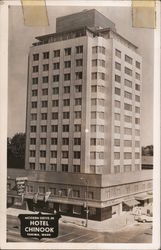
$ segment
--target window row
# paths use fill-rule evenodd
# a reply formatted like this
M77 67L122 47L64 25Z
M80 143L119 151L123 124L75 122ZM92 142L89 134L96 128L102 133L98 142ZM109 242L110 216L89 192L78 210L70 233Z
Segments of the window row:
M52 94L54 95L58 95L59 93L59 87L54 87L52 90ZM77 86L73 86L75 87L75 91L76 93L78 92L82 92L82 85L75 85ZM63 90L64 92L64 94L69 93L70 93L70 86L64 86ZM43 90L42 88L42 95L48 95L48 88L44 88ZM38 91L39 90L36 89L32 90L32 96L38 96Z
M132 140L125 140L123 141L124 147L132 147ZM120 147L120 139L114 139L114 146L118 147L119 145ZM140 147L140 141L135 141L135 147Z
M132 159L132 153L130 152L124 152L124 159ZM114 159L120 159L120 152L114 152ZM135 153L135 159L140 159L140 153Z
M75 124L74 127L74 132L81 132L81 125L79 124ZM40 132L44 133L43 132L47 133L46 132L48 131L47 126L48 125L41 125L40 128ZM51 125L51 132L53 132L57 133L58 131L58 125ZM69 125L63 125L62 128L62 132L69 132ZM30 129L31 133L35 133L37 129L37 127L35 126L31 126ZM36 140L36 138L32 138L30 139L34 139ZM36 145L36 141L35 142Z
M126 62L129 62L127 63L131 64L133 63L133 59L129 56L125 54L124 58ZM121 51L117 49L115 49L115 56L119 58L121 58ZM141 62L135 61L135 64L136 68L140 69L141 64L139 63Z
M74 151L73 154L73 158L76 159L80 159L81 157L81 152L79 151ZM42 158L46 158L47 154L48 153L44 150L40 150L40 152L39 156ZM61 159L62 158L67 158L68 160L69 156L69 152L67 151L62 151ZM56 150L52 150L51 152L50 150L50 157L53 158L57 158L57 152ZM35 157L36 153L34 150L31 150L30 153L30 157Z

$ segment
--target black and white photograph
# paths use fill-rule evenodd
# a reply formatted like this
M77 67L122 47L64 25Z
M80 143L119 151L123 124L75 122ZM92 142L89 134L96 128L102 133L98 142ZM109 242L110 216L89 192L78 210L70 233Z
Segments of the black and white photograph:
M7 109L6 166L2 166L6 174L6 207L5 211L6 223L6 243L14 249L14 243L21 243L21 249L28 249L26 243L31 243L32 248L38 246L42 249L48 249L48 244L54 249L61 249L60 242L64 248L70 248L70 244L85 249L92 244L90 249L95 249L98 243L106 243L106 249L112 249L116 245L118 249L123 249L120 243L132 245L128 249L133 249L132 244L141 248L145 243L149 250L154 242L154 230L158 231L154 225L154 219L160 221L159 215L153 216L157 198L154 199L154 193L157 197L160 187L154 192L154 182L158 183L156 177L160 164L154 164L155 148L154 132L155 82L155 36L156 28L140 27L133 25L131 5L100 5L91 2L87 5L75 4L45 5L47 22L44 26L42 17L42 25L26 25L25 10L20 4L8 5L8 54Z

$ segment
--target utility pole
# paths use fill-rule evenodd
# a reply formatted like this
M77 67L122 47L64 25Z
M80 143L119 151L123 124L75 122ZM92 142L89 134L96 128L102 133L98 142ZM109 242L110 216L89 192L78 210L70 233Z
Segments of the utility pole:
M81 176L80 180L84 180L86 184L85 200L86 210L86 222L85 226L88 227L88 212L89 214L88 205L88 180L82 177Z

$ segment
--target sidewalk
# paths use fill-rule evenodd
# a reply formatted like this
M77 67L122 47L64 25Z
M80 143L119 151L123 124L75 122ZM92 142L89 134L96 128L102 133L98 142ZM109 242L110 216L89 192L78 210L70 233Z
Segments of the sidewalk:
M88 227L86 228L83 223L85 223L85 219L77 218L66 216L62 216L60 220L60 223L63 224L67 224L72 225L76 227L82 228L88 230L92 230L100 232L115 232L120 231L127 228L131 225L135 223L134 218L135 217L128 212L123 212L122 214L118 216L116 215L112 218L102 221L96 221L88 220ZM17 216L20 214L36 214L39 212L34 212L26 210L19 209L13 208L8 208L7 211L7 215Z

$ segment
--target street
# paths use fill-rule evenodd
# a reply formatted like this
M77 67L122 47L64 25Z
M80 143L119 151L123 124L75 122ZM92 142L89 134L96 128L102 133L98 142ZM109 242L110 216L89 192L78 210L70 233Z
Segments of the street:
M44 238L40 240L40 242L54 242L83 243L151 243L152 241L152 234L151 223L138 223L134 224L122 229L121 231L117 232L98 232L86 229L81 227L82 228L66 223L60 223L59 226L59 235L57 238L51 239ZM10 215L8 215L7 218L7 241L10 242L39 242L38 238L24 238L20 236L20 223L18 218Z

